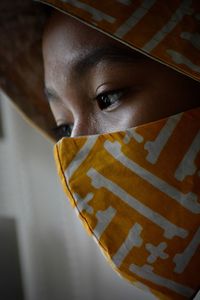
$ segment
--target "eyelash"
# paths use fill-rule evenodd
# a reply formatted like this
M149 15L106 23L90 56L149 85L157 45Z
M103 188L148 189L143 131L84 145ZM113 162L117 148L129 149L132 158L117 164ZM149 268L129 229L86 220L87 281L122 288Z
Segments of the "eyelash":
M72 124L62 124L54 128L52 128L52 130L54 134L57 141L64 137L70 137L71 135L72 130L73 126Z
M109 106L111 108L117 104L118 104L124 94L125 94L125 90L121 89L122 90L116 90L103 92L96 96L95 100L96 100L98 105L101 110L109 110ZM114 98L113 100L110 96L113 96Z

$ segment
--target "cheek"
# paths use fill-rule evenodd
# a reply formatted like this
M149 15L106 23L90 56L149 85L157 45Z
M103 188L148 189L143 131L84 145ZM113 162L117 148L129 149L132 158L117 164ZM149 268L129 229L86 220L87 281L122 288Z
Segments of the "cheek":
M134 108L132 107L124 107L111 112L101 112L98 116L98 132L100 133L124 130L128 128L133 127L136 125L136 112Z
M164 113L162 111L162 105L158 105L159 97L154 97L153 93L147 89L146 91L140 91L137 95L135 94L124 101L122 101L121 105L116 109L112 111L108 112L101 112L98 116L99 123L102 129L102 132L123 130L129 128L133 127L153 121L158 119L162 117Z

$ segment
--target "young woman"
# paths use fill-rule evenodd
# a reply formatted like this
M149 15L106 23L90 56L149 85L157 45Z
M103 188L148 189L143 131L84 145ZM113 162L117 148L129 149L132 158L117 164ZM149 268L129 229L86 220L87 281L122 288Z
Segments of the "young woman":
M160 299L183 299L192 298L198 290L199 248L200 232L199 227L200 197L200 110L199 106L200 84L199 35L196 31L199 24L199 4L195 1L171 1L166 4L161 1L146 1L139 3L128 1L98 1L92 5L87 1L44 1L53 7L45 26L42 45L43 52L45 93L56 123L54 130L58 142L55 147L55 157L64 190L68 198L76 209L87 230L92 234L115 270L134 284L139 281ZM39 112L48 125L48 117L45 108ZM36 118L20 104L22 108L35 122ZM35 105L42 106L42 99L38 97Z

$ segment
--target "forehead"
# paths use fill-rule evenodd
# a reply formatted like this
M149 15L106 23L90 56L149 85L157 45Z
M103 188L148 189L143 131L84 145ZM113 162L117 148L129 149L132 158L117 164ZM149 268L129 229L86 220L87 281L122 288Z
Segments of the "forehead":
M67 83L71 84L75 80L79 79L90 69L104 60L119 62L125 61L130 58L135 58L142 57L140 53L135 51L119 42L69 16L59 12L55 12L50 18L44 32L43 41L43 52L45 75L45 81L47 86L63 86Z
M84 55L92 49L111 44L111 45L120 44L120 43L100 32L63 13L55 11L50 18L46 26L43 37L43 48L44 58L48 60L48 56L51 56L51 58L62 58L67 60L68 62L76 58L76 56Z

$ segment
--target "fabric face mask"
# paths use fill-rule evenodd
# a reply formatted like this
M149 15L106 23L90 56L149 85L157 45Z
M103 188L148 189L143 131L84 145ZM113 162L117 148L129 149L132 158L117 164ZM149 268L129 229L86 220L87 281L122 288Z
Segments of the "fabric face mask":
M199 286L200 254L199 250L200 238L200 200L200 107L171 117L119 132L73 138L64 138L57 143L54 150L58 171L67 197L78 213L89 233L93 235L106 256L116 271L122 276L138 286L143 286L160 299L192 299L198 291Z

